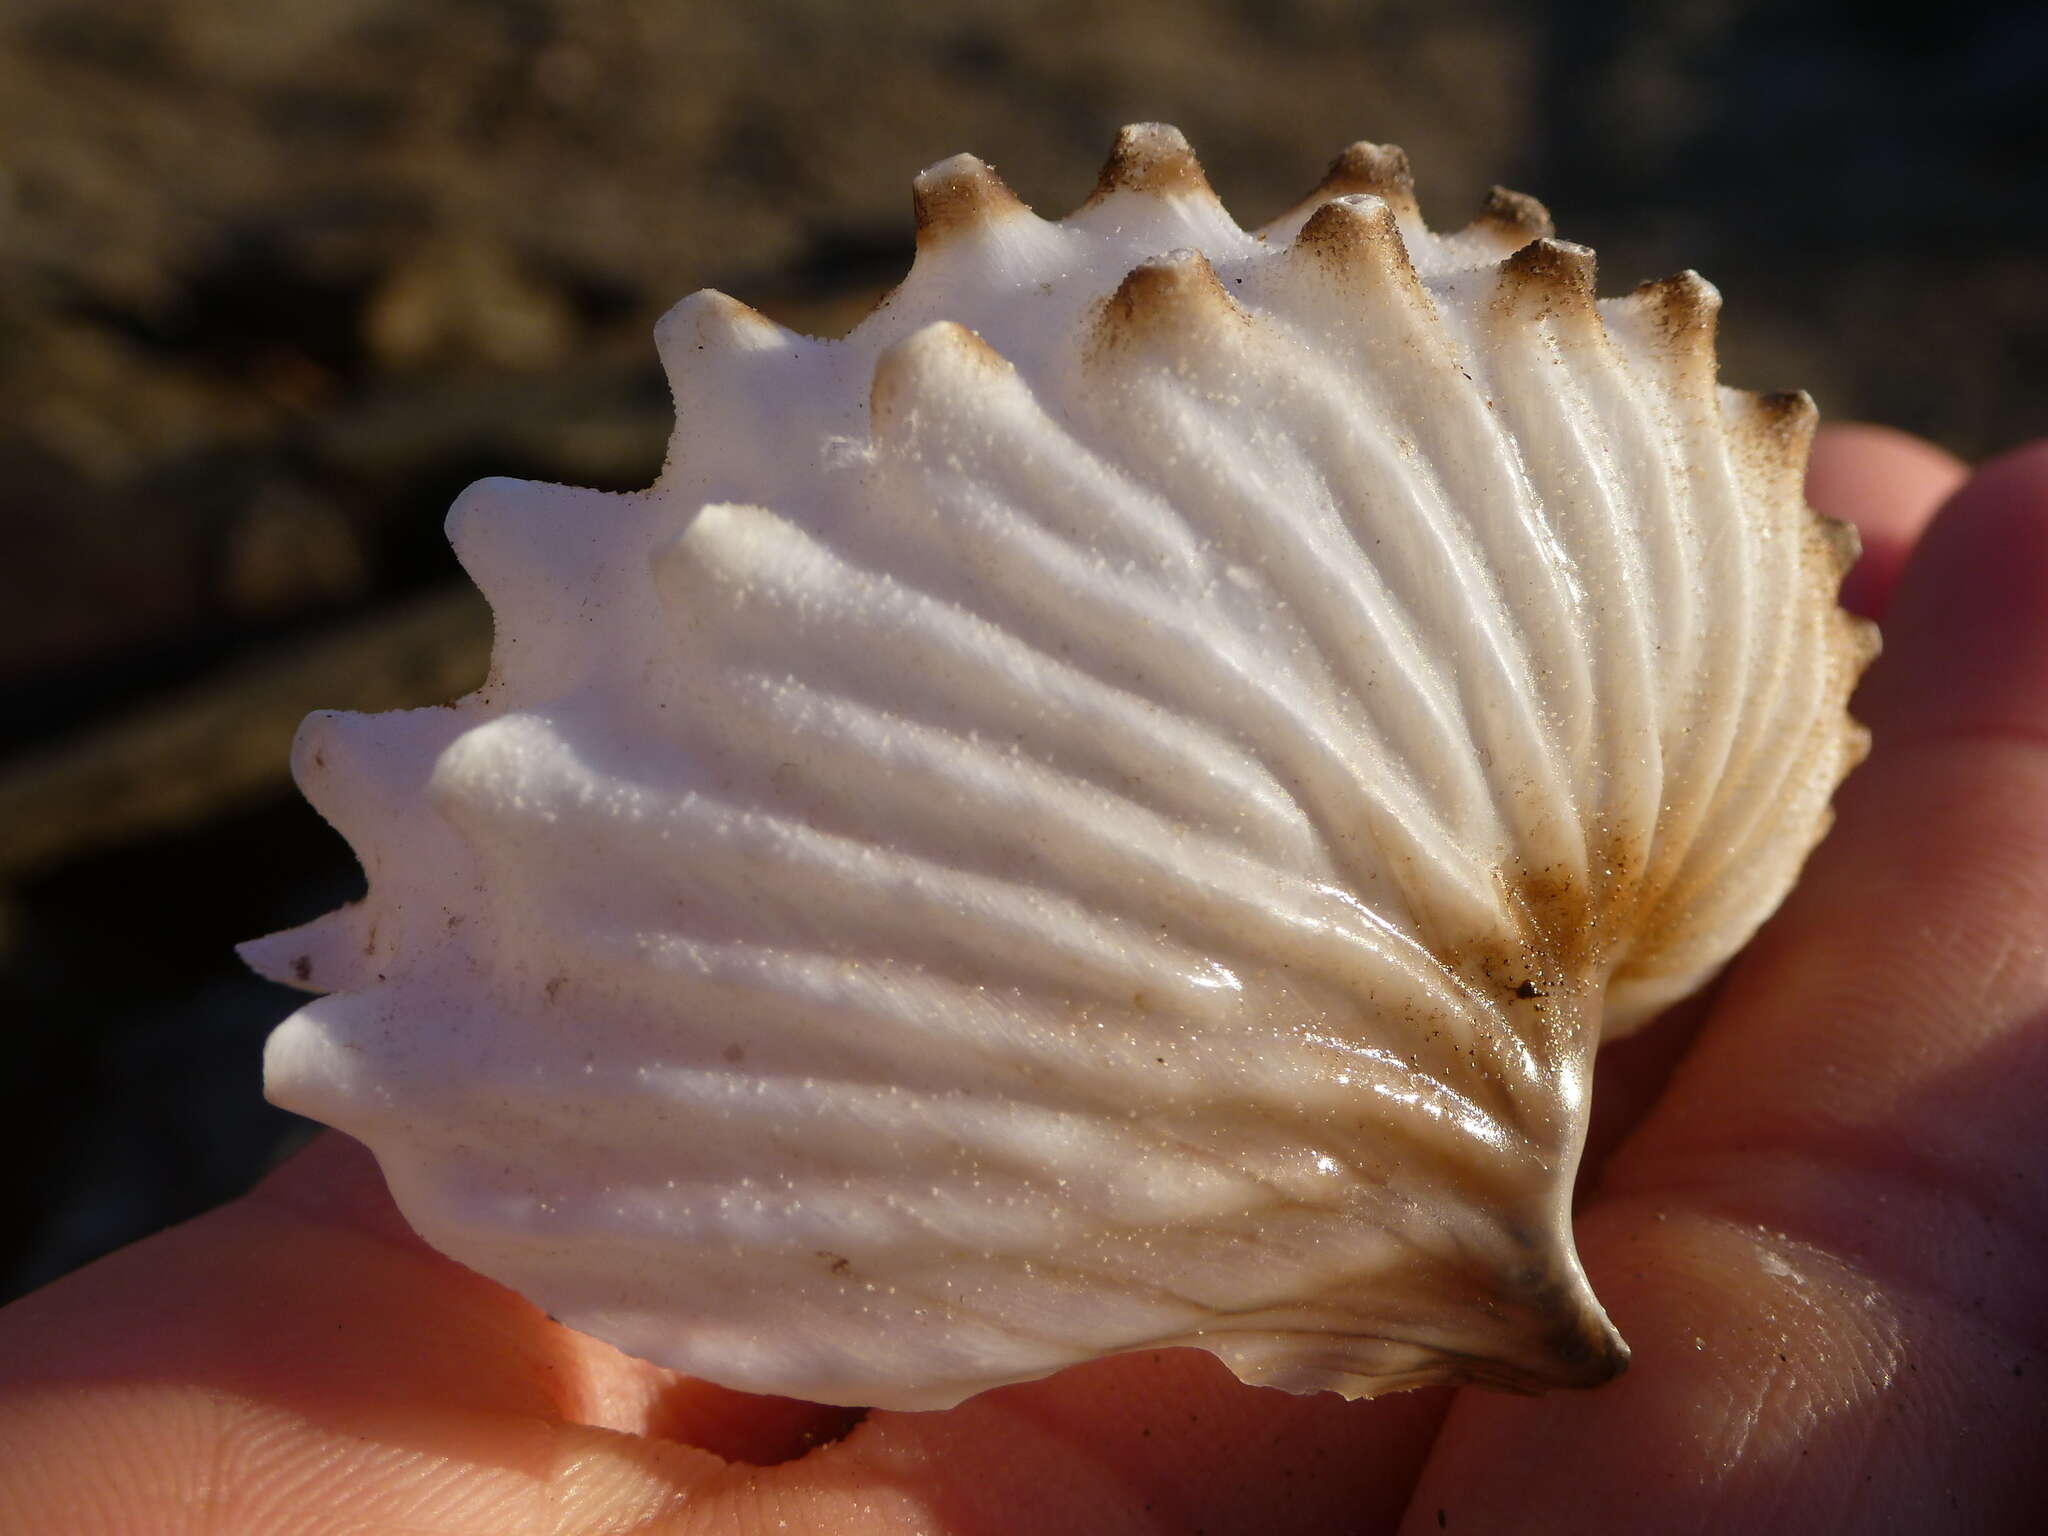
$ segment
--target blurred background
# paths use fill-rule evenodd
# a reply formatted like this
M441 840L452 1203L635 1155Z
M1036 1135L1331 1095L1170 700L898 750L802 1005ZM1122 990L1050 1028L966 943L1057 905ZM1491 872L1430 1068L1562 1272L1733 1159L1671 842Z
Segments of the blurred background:
M490 625L441 541L441 513L469 479L500 472L628 490L653 479L671 419L648 330L672 300L710 284L809 332L843 331L909 263L909 176L930 161L971 148L1048 216L1081 201L1120 122L1161 118L1187 131L1225 202L1249 225L1292 203L1354 137L1404 144L1433 223L1462 224L1496 180L1545 199L1565 236L1598 249L1605 292L1693 265L1723 288L1723 379L1755 388L1810 388L1828 415L1891 421L1975 457L2040 431L2047 367L2048 7L2012 4L1398 0L983 0L973 5L891 0L437 0L11 0L0 8L0 1102L0 1300L243 1189L306 1131L260 1099L260 1041L295 998L242 972L230 944L312 916L359 891L354 860L289 787L286 747L306 709L440 703L482 679Z

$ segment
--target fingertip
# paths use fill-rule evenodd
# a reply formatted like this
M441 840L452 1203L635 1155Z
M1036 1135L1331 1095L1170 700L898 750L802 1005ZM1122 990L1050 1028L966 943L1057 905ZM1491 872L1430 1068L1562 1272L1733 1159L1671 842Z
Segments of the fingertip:
M1808 466L1806 492L1809 502L1823 514L1855 525L1863 541L1863 554L1843 586L1843 603L1853 611L1875 618L1883 614L1911 549L1942 503L1968 478L1968 466L1945 449L1892 427L1853 422L1826 426L1816 438Z
M399 1246L428 1252L427 1245L414 1232L396 1206L373 1153L362 1143L339 1131L324 1131L269 1172L247 1197L252 1204L284 1208L324 1224L363 1232Z
M1874 730L1880 747L1936 735L2048 735L2048 439L2009 452L1986 464L1950 501L1919 543L1902 576L1887 628L1890 643L1858 699L1857 712Z

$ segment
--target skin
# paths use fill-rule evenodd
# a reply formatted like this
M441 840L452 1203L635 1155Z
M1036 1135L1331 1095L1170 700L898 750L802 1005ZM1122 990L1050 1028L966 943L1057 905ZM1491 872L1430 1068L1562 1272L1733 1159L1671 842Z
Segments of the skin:
M331 1135L237 1203L118 1253L0 1314L0 1531L338 1536L342 1533L1081 1532L2005 1531L2024 1527L2048 1495L2038 1427L2048 1373L2048 1113L2048 601L2048 443L2010 454L1977 473L1898 433L1851 426L1822 435L1809 484L1815 505L1863 525L1869 555L1850 592L1866 613L1889 609L1887 649L1855 706L1877 738L1798 889L1712 995L1605 1055L1577 1234L1593 1282L1636 1352L1630 1374L1603 1390L1530 1399L1437 1390L1356 1404L1241 1387L1207 1355L1179 1350L1118 1358L931 1414L875 1413L843 1437L844 1414L683 1381L560 1328L514 1295L436 1256L403 1228L363 1150Z

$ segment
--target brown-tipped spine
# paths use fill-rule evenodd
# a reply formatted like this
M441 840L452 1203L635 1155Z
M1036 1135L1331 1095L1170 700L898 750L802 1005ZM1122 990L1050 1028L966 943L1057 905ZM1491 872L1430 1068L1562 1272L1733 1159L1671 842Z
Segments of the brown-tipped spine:
M1827 559L1838 583L1846 577L1861 556L1862 540L1856 525L1815 512L1814 529L1825 550Z
M1363 194L1381 198L1398 217L1413 217L1419 213L1410 161L1400 147L1360 141L1349 146L1333 160L1313 195L1320 200Z
M1214 194L1188 142L1178 129L1163 124L1147 123L1124 126L1119 133L1086 205L1093 205L1119 192L1190 195L1214 200Z
M1112 344L1151 336L1184 334L1191 329L1243 316L1206 257L1194 250L1179 250L1141 264L1131 270L1104 304L1097 327L1098 340Z
M1396 222L1396 209L1377 195L1353 193L1339 196L1319 207L1296 236L1294 248L1316 260L1325 269L1340 275L1356 274L1412 287L1420 283Z
M1582 312L1591 315L1595 296L1596 268L1594 254L1588 247L1541 237L1516 250L1500 266L1499 302L1505 309L1518 312L1534 308L1548 315Z
M1712 358L1721 300L1717 290L1696 272L1689 270L1640 284L1630 295L1631 308L1648 320L1665 346L1673 353L1685 353Z
M1495 185L1491 190L1471 228L1486 232L1503 243L1518 247L1554 234L1554 223L1546 207L1534 197Z
M1804 391L1778 392L1734 392L1746 401L1749 410L1735 429L1742 441L1780 471L1803 474L1818 420L1818 408L1810 395Z
M993 169L973 155L957 155L928 168L913 180L913 193L918 250L930 250L954 235L989 224L1006 216L1029 210Z

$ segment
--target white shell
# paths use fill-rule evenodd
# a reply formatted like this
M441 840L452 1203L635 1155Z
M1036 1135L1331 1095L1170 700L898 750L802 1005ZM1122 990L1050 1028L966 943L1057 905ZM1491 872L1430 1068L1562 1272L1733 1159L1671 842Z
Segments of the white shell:
M271 1097L368 1142L409 1219L435 1246L631 1353L732 1386L833 1402L925 1409L1121 1349L1194 1343L1252 1382L1357 1394L1450 1379L1529 1387L1602 1381L1627 1358L1577 1265L1568 1210L1596 1041L1693 989L1740 946L1789 887L1863 738L1843 710L1871 637L1833 605L1854 542L1801 501L1810 403L1716 388L1712 288L1691 273L1595 304L1590 252L1550 240L1540 207L1508 193L1454 235L1424 229L1398 152L1357 145L1313 198L1256 234L1230 221L1172 129L1126 129L1095 196L1065 221L1042 222L967 156L919 178L920 251L908 280L848 339L810 340L710 291L683 301L658 328L680 421L660 482L634 496L486 480L454 507L449 532L499 624L491 681L452 707L306 721L294 772L367 867L365 902L247 949L259 970L326 992L278 1028L266 1057Z

